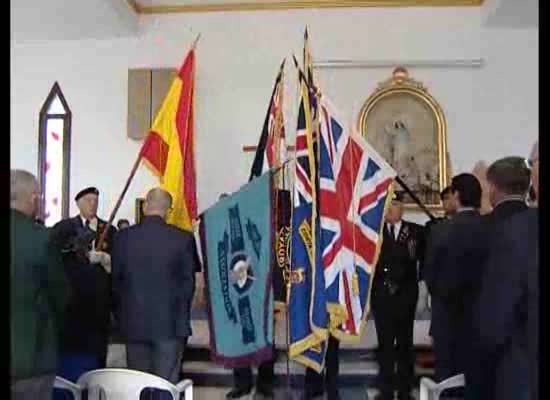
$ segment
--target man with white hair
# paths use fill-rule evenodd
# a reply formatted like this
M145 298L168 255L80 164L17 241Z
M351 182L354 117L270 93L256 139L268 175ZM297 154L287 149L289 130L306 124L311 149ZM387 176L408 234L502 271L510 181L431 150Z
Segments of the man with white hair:
M87 187L76 194L75 199L80 215L59 222L51 230L52 241L62 252L64 266L73 294L68 306L61 344L61 355L58 372L59 376L74 382L84 373L91 370L105 367L110 328L111 312L110 251L116 229L112 227L107 228L107 222L97 217L99 191L94 187ZM108 229L106 238L100 250L96 249L101 235L105 229Z
M120 332L127 345L127 364L128 368L154 374L177 384L181 362L182 349L186 339L191 335L190 316L190 306L193 295L194 279L194 272L198 263L193 235L165 222L168 213L172 205L172 196L158 187L148 192L144 206L144 217L140 223L118 232L115 241L112 258L112 276L114 312L120 327Z
M57 347L65 304L68 293L68 287L64 274L59 251L52 247L49 241L48 232L45 227L35 223L40 193L36 178L29 172L21 170L11 170L10 175L10 281L11 285L10 296L10 354L11 398L16 400L31 399L50 399L57 366Z

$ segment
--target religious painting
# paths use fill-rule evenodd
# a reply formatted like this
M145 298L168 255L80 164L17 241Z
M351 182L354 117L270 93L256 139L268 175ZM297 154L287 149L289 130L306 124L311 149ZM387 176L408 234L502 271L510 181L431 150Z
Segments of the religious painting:
M368 141L393 167L403 181L420 200L428 208L441 208L439 193L446 187L448 180L446 138L446 122L442 109L423 84L409 77L407 70L401 66L394 70L392 77L381 83L373 94L366 100L359 117L359 131ZM405 195L405 206L416 206L410 195ZM396 190L401 189L396 182Z

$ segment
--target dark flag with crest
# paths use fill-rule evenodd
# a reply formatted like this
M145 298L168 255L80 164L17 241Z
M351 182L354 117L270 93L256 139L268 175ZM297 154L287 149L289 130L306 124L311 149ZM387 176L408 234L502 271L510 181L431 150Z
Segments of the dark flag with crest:
M275 233L273 245L273 283L275 308L284 308L287 298L285 276L288 276L289 267L289 250L290 228L291 202L290 192L284 188L284 168L274 172L272 191L273 195L274 229ZM286 158L286 148L283 112L284 70L285 61L283 60L274 85L259 142L250 174L249 181L261 175L266 167L276 169L280 167Z

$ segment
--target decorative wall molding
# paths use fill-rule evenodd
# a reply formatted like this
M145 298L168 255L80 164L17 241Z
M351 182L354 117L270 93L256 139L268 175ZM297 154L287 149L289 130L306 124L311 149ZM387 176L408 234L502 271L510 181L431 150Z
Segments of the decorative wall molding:
M168 4L150 5L146 6L139 3L139 0L126 0L129 6L138 14L194 13L199 12L246 11L271 10L303 9L310 8L334 8L357 7L469 7L481 6L485 0L313 0L249 1L237 2L207 1L183 4Z
M478 59L468 59L446 60L429 59L421 60L336 60L321 60L312 62L314 69L354 69L377 68L393 68L399 65L408 68L481 68L485 65L485 61L482 57Z

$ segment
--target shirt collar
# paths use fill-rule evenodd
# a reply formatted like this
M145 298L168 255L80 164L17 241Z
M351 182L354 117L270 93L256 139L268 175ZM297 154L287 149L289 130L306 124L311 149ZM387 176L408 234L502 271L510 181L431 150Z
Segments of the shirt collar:
M494 208L505 202L517 201L521 202L526 203L526 200L525 196L517 195L511 195L513 196L508 196L504 198L495 204Z
M469 211L473 211L477 210L473 207L462 207L457 209L457 213L460 213Z
M94 230L96 230L98 222L98 221L97 217L92 217L94 218L90 219L90 223L89 227ZM83 226L86 226L86 220L88 220L81 215L79 215L80 218Z

